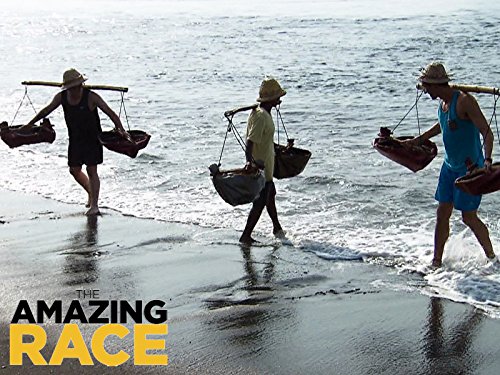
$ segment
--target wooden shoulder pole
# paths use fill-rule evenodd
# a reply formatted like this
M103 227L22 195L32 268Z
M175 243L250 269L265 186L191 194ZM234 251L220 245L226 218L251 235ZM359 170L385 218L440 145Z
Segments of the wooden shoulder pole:
M481 93L497 95L500 95L500 88L481 86L474 85L454 84L450 84L450 87L454 89L460 90L466 92ZM417 83L417 89L422 90L423 90L423 87L421 83Z
M84 88L85 87L92 90L106 90L113 91L128 92L128 88L127 87L123 87L104 85L84 85ZM62 87L62 83L58 82L42 81L24 81L20 84L27 85L43 86L58 87Z
M24 81L20 83L23 85L27 85L46 86L57 87L61 87L62 85L61 83L57 82L39 81Z
M450 87L466 92L481 93L491 94L496 95L500 95L500 88L471 85L453 84L451 84Z
M128 88L127 87L123 87L104 85L84 85L84 87L85 87L92 90L107 90L111 91L128 92Z
M234 116L236 113L244 111L252 110L258 107L259 104L254 104L248 106L240 107L230 110L226 111L223 115L227 118Z

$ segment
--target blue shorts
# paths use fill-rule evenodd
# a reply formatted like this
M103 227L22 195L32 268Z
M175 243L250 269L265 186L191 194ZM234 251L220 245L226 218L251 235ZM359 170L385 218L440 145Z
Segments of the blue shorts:
M465 174L465 170L462 172L456 172L452 170L444 163L443 163L440 174L438 184L435 195L435 199L441 203L453 203L455 209L462 211L474 211L478 209L481 201L481 195L473 195L466 193L459 189L454 184L455 180Z

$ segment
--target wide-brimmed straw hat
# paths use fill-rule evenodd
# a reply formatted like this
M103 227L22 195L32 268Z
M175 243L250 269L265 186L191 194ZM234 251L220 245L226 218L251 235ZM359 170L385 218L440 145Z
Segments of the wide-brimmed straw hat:
M81 84L87 80L87 78L80 73L76 70L76 69L73 68L66 70L63 75L63 79L62 90L64 90L77 86Z
M266 77L262 82L259 91L259 97L257 98L257 102L268 102L279 98L286 95L286 91L282 88L277 80L271 77Z
M432 84L443 84L447 83L451 81L451 74L447 73L445 68L442 63L436 62L431 62L427 67L420 70L420 75L418 79L423 83Z

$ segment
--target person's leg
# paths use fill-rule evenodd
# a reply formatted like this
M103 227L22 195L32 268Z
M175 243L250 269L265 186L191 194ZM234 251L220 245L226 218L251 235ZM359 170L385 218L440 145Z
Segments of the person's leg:
M99 210L98 203L100 188L100 180L97 171L97 165L86 166L87 171L89 184L90 196L90 209L86 213L86 215L96 215L100 213Z
M453 210L453 203L444 203L440 202L437 210L437 214L435 230L434 243L434 257L432 261L432 266L440 267L442 263L442 258L445 244L449 236L449 221L451 214Z
M253 204L251 210L249 214L245 228L239 240L241 243L250 244L256 241L251 237L251 235L259 219L264 208L262 205Z
M278 218L275 199L276 195L276 191L275 187L274 182L270 182L269 191L266 204L266 208L270 218L271 218L273 225L273 234L278 234L282 233L282 228Z
M440 173L435 195L435 198L439 203L436 214L436 221L434 239L434 257L431 264L436 267L441 267L444 247L450 233L449 222L454 206L454 182L457 177L454 172L447 167L445 163L443 163Z
M472 231L478 240L488 258L491 259L495 258L495 254L493 248L490 238L488 229L484 223L478 218L477 211L480 205L482 196L480 195L472 195L464 192L456 188L454 202L455 207L462 212L462 220Z
M82 186L87 193L88 195L88 201L86 206L90 207L90 203L91 198L89 180L87 176L82 170L81 166L70 166L69 169L70 173L74 178L78 184Z
M488 229L485 224L481 221L477 215L477 211L462 211L462 217L463 221L472 231L478 240L484 251L487 257L491 259L495 257L495 255L490 238Z
M79 185L82 186L87 193L87 202L85 206L90 208L90 188L88 176L82 171L82 165L85 163L82 157L81 148L70 139L68 147L68 161L69 171Z
M266 183L265 187L262 190L258 198L253 202L251 210L249 214L245 228L239 240L241 243L248 244L255 242L251 235L259 219L266 204L269 191L269 183Z

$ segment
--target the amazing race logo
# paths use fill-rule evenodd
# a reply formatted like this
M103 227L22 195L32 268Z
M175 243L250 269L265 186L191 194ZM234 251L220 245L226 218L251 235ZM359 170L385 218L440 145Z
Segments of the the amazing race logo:
M31 304L26 300L20 300L13 316L10 327L10 365L23 365L23 359L28 359L35 365L61 365L64 359L78 359L81 365L94 365L92 354L96 361L108 366L120 366L133 356L134 365L167 365L168 357L163 353L166 347L165 342L168 331L167 320L167 310L163 308L166 303L160 300L143 301L103 300L99 299L99 290L77 290L77 300L72 300L66 307L60 299L49 303L43 299ZM40 324L49 322L62 324L63 328L49 360L41 354L41 350L46 346L48 339L46 330ZM128 353L125 347L111 354L105 348L105 340L112 335L121 340L133 334L133 353ZM91 324L95 326L89 347L85 343L79 325L74 322L81 324ZM125 323L134 323L132 331L125 327ZM156 353L162 350L162 354Z

